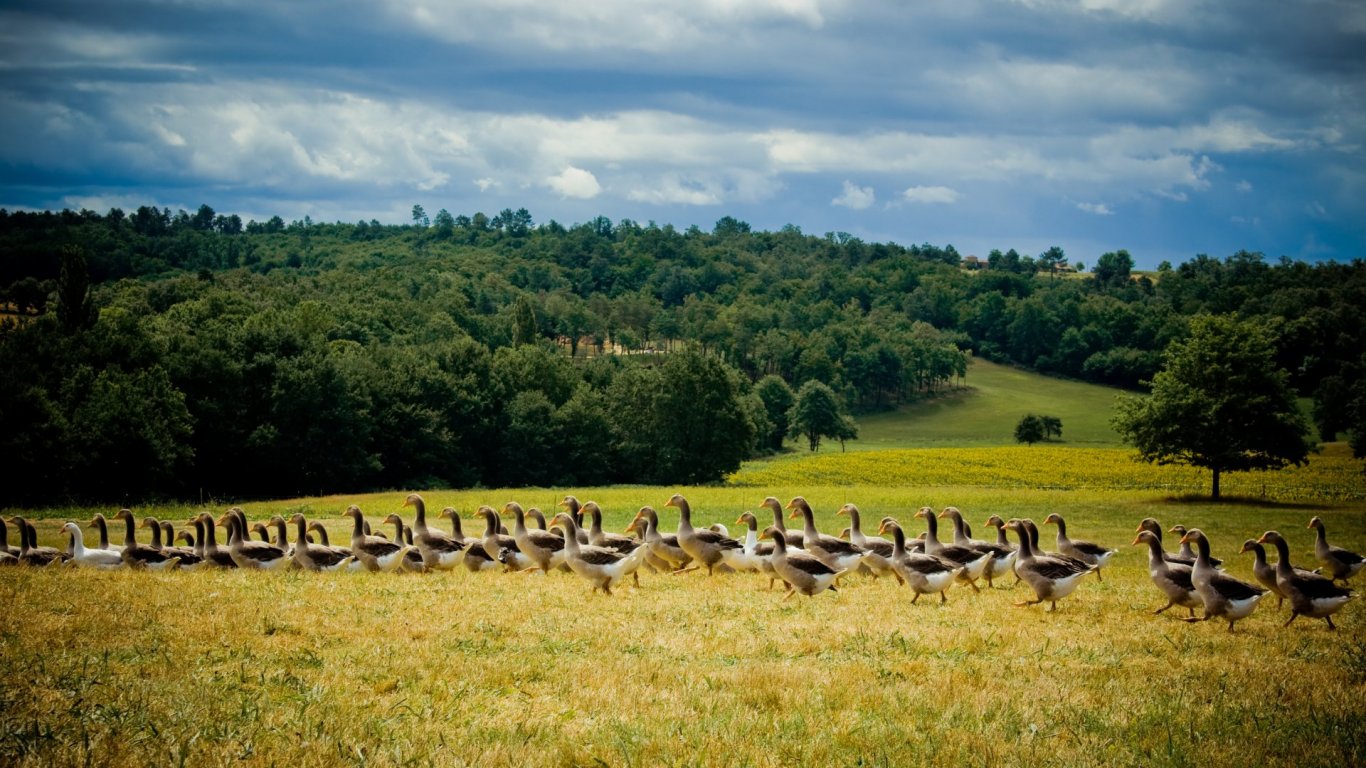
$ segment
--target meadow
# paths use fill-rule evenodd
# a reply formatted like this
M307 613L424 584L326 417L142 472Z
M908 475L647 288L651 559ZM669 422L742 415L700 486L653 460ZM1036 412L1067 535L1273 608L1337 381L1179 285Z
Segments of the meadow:
M1297 564L1312 564L1310 516L1323 516L1334 544L1366 551L1366 504L1359 464L1336 444L1296 471L1229 477L1226 500L1211 504L1198 475L1179 483L1105 445L917 447L893 440L880 451L796 453L746 465L721 487L423 490L430 510L451 506L468 517L478 505L515 501L551 512L566 492L601 503L610 529L621 530L640 505L653 505L670 531L678 516L663 503L675 491L690 498L696 522L729 524L767 496L806 496L826 533L848 524L833 513L845 502L858 503L866 523L893 514L914 534L924 529L914 509L958 505L982 538L988 515L1067 518L1070 534L1119 549L1101 580L1090 578L1053 613L1013 604L1030 596L1024 588L950 589L948 603L920 599L888 579L847 577L838 593L785 600L756 574L652 574L606 598L573 574L440 573L419 575L208 572L160 573L11 568L0 572L0 595L10 612L0 631L0 765L548 765L668 766L907 765L1332 766L1366 764L1366 609L1356 600L1336 616L1338 632L1307 618L1281 628L1289 614L1269 599L1231 635L1220 622L1186 624L1168 610L1147 577L1145 550L1129 545L1143 516L1205 529L1230 573L1251 580L1250 555L1237 554L1242 542L1274 527L1287 535ZM401 509L406 490L353 496L260 501L243 505L252 520L301 510L344 539L343 508L356 502L373 522ZM44 543L56 544L59 523L110 508L33 509ZM201 506L176 504L135 510L180 523Z

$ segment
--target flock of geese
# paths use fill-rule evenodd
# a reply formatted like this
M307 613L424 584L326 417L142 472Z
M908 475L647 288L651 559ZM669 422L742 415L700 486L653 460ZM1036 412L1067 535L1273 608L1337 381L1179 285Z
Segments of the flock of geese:
M110 544L107 519L97 514L87 527L98 530L98 547L86 547L81 525L67 521L61 528L69 539L67 550L37 546L34 525L20 516L8 519L19 531L20 547L9 547L6 523L0 519L0 565L50 565L63 563L98 568L192 569L209 568L333 571L440 571L463 567L473 572L497 569L526 572L571 571L608 595L628 576L639 585L639 570L676 574L698 569L761 573L786 584L785 600L798 593L810 596L837 589L841 577L858 572L890 577L913 590L912 604L923 595L937 594L943 603L951 586L962 583L974 591L1010 574L1033 590L1035 598L1016 605L1055 604L1075 591L1085 575L1100 573L1118 550L1069 538L1063 516L1051 513L1043 522L1058 527L1054 553L1039 546L1039 530L1031 520L990 517L985 525L996 529L995 541L976 540L958 508L918 509L914 518L925 520L925 532L910 540L896 518L884 517L874 538L863 533L858 507L847 503L837 512L851 523L838 537L819 532L811 506L800 496L785 505L772 496L761 504L773 514L773 524L760 531L758 517L746 511L734 524L746 526L744 539L733 538L723 525L695 528L687 499L676 494L665 503L679 511L676 533L661 533L656 509L641 507L623 535L603 531L601 507L566 495L549 524L541 511L510 502L499 511L482 505L474 515L485 523L482 535L465 535L460 514L448 507L439 514L451 523L451 533L427 526L424 498L412 493L403 504L416 510L411 527L398 514L387 515L383 524L395 526L393 540L372 529L354 504L344 513L352 522L349 546L331 546L326 528L300 514L251 525L240 507L233 507L216 519L208 512L199 513L178 533L172 524L123 509L112 518L125 526L123 545ZM1168 602L1154 614L1176 607L1188 608L1187 621L1226 620L1230 631L1270 593L1291 605L1289 624L1300 616L1324 619L1333 630L1332 616L1356 595L1340 584L1363 570L1363 556L1328 544L1323 520L1315 516L1308 526L1317 529L1315 554L1322 566L1314 572L1292 566L1286 539L1274 530L1245 542L1241 552L1253 552L1255 585L1223 572L1202 531L1175 526L1168 531L1182 536L1178 553L1164 550L1162 527L1151 517L1140 522L1133 544L1149 547L1149 577ZM952 524L952 543L939 540L939 520ZM786 529L784 511L803 522L802 529ZM151 544L136 541L138 528L151 529ZM1277 564L1267 563L1265 544L1276 547ZM219 526L227 530L226 547L216 541ZM514 523L510 533L501 521L509 516ZM288 526L295 526L294 543L288 542Z

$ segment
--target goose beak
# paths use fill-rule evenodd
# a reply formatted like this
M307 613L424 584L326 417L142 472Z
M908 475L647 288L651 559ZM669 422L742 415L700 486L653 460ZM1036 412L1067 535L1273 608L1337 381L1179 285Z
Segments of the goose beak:
M743 521L744 523L743 514L741 517L737 518L734 524L735 525L740 525Z
M1257 543L1264 544L1269 543L1265 534L1264 534L1257 539Z
M1137 536L1136 536L1132 542L1131 545L1136 545L1140 544L1141 537Z
M1189 543L1189 534L1187 534L1182 537L1179 542L1181 544L1185 544Z

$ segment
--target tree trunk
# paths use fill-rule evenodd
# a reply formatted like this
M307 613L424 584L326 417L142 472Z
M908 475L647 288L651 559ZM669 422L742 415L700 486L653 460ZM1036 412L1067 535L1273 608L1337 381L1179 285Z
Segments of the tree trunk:
M1216 500L1220 498L1220 467L1212 467L1212 498Z

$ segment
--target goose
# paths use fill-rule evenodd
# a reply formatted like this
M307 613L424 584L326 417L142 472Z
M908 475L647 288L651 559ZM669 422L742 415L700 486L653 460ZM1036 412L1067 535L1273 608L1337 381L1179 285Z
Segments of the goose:
M425 517L425 501L421 495L414 493L405 498L404 507L412 506L415 510L415 519L412 527L414 540L425 566L431 569L444 571L452 569L461 564L466 553L467 543L443 532L429 527Z
M986 580L989 588L994 587L994 579L1012 571L1017 554L1015 548L1007 544L999 543L1002 537L998 528L998 542L994 543L975 539L971 537L970 529L958 508L950 506L943 509L939 515L940 519L948 518L954 527L954 545L967 547L976 551L990 554L991 558L982 571L982 575Z
M867 568L876 578L890 573L900 583L904 583L903 578L890 561L896 551L893 542L878 538L869 538L862 532L860 512L857 506L851 503L846 503L836 512L837 516L847 516L851 519L848 534L849 541L862 550L861 565Z
M272 543L269 530L265 524L260 522L250 524L250 529L252 533L256 534L261 542ZM250 541L250 536L246 538Z
M0 516L0 556L6 555L17 559L21 551L22 547L15 547L8 544L8 530L4 518ZM20 536L21 546L25 537L25 531L19 530Z
M836 581L843 572L835 570L812 554L804 552L788 553L786 547L786 535L775 526L770 526L763 531L760 538L771 538L774 542L774 549L771 559L775 573L786 583L788 588L782 601L786 601L799 592L810 597L827 590L838 592Z
M1356 596L1351 590L1337 585L1327 576L1295 570L1289 561L1289 543L1276 531L1267 531L1258 539L1258 543L1269 543L1276 547L1278 555L1276 570L1278 588L1291 603L1291 617L1282 627L1288 627L1299 615L1325 619L1330 630L1337 630L1330 616L1339 610Z
M1193 567L1197 554L1193 551L1189 541L1181 544L1176 557L1176 562L1185 562L1188 560ZM1185 526L1178 524L1171 527L1168 532L1175 534L1184 538L1187 530ZM1223 563L1221 559L1210 556L1209 561L1212 566L1219 569ZM1168 561L1172 561L1171 556Z
M152 532L152 546L168 557L177 557L179 561L178 568L185 570L193 570L203 566L203 560L192 548L188 550L163 544L162 537L162 532L170 528L169 524L164 525L154 517L147 516L140 523L140 527L150 528Z
M122 545L110 544L106 518L101 513L96 513L87 527L93 527L97 529L99 534L99 549L110 550L117 552L122 550Z
M302 513L294 513L288 521L297 527L296 540L292 555L295 565L303 570L314 571L340 571L349 570L356 558L347 551L327 545L325 529L318 523L308 524ZM322 530L319 537L323 544L309 544L307 533L312 524Z
M594 545L610 548L628 554L644 543L629 536L604 531L602 527L602 511L599 505L593 501L587 501L582 505L581 514L588 517L590 524L588 534L589 542Z
M926 532L920 532L915 538L907 539L905 546L906 551L915 553L924 554L925 550ZM885 516L880 522L880 526L889 523L900 525L896 518L889 516Z
M316 534L318 538L317 543L323 546L330 546L329 535L325 527L319 521L309 521L307 528L307 532L311 534ZM345 550L349 555L349 549L342 547L336 547L336 549Z
M286 556L292 558L293 554L293 545L289 542L287 534L287 524L284 518L279 515L273 515L268 522L267 526L274 531L271 542L286 552Z
M741 551L731 554L730 565L739 571L762 572L772 573L771 566L768 562L768 556L772 550L772 543L764 543L764 549L761 555L758 539L757 519L752 513L746 512L740 515L735 522L736 525L746 525L745 539L741 544Z
M1088 566L1091 564L1082 560L1060 552L1049 552L1040 547L1039 531L1037 526L1032 519L1021 519L1022 524L1029 533L1031 542L1031 546L1036 555L1044 555L1055 558L1068 561L1078 566Z
M1101 575L1101 568L1108 563L1117 551L1088 541L1070 539L1066 533L1066 522L1060 514L1052 513L1045 519L1045 524L1057 524L1056 544L1059 552L1095 566L1094 571L1098 580L1104 581Z
M692 559L690 555L682 549L676 535L666 536L659 533L657 514L651 506L643 506L638 510L635 520L643 519L646 526L644 536L645 543L651 553L660 560L668 564L668 569L672 571L680 569L689 564Z
M790 531L785 527L783 505L776 497L768 496L761 502L760 506L769 509L773 516L773 527L783 533L788 549L805 549L804 533L800 530Z
M202 512L191 521L197 523L197 530L203 531L200 537L200 555L203 560L212 567L227 568L236 568L239 567L228 549L219 547L216 540L216 529L217 525L212 515L207 512Z
M178 568L180 561L178 557L164 553L158 548L136 543L134 516L131 510L124 508L113 517L125 523L125 535L123 548L120 554L125 565L131 568L141 568L157 570Z
M640 547L628 554L603 547L581 544L578 535L577 525L570 512L560 512L553 518L552 525L559 526L565 531L566 561L572 571L591 583L594 591L600 589L608 596L612 595L611 587L618 585L627 575L634 574L644 560L647 548Z
M19 564L29 565L42 567L64 563L70 559L70 554L49 546L38 546L37 541L36 527L23 517L15 516L10 520L21 533L21 542L20 553L16 559Z
M1159 536L1149 530L1140 530L1133 541L1133 545L1145 545L1149 547L1149 575L1154 584L1168 600L1167 604L1153 611L1154 616L1176 606L1186 607L1189 611L1189 616L1194 618L1195 608L1204 605L1192 582L1192 567L1168 561Z
M445 507L438 516L443 519L450 519L453 538L466 544L465 555L461 562L466 569L471 573L497 568L501 565L498 561L491 559L483 549L481 540L467 537L463 533L460 515L453 507Z
M567 556L566 543L564 537L539 529L528 529L525 524L526 515L521 505L516 502L507 502L502 509L503 514L511 513L514 517L513 538L517 547L532 563L529 570L540 570L544 575L564 564Z
M350 551L368 572L391 572L400 567L409 548L401 543L392 542L373 535L365 535L364 516L358 505L350 505L343 515L352 518L353 524Z
M1240 552L1250 552L1254 553L1253 573L1256 581L1277 597L1277 610L1282 607L1285 596L1278 585L1275 567L1268 564L1265 550L1262 544L1253 539L1247 539L1243 544ZM1296 568L1296 572L1309 573Z
M981 591L975 581L981 576L992 556L990 553L979 552L969 547L943 544L938 540L937 516L931 508L923 507L915 513L917 518L925 519L927 527L923 553L948 559L965 567L958 575L959 580L971 586L975 592Z
M239 568L246 570L274 571L288 569L293 563L286 555L285 550L266 541L255 541L247 538L245 516L241 509L234 507L225 512L217 521L218 525L227 527L229 533L228 544L228 553Z
M1315 556L1324 565L1325 573L1330 579L1346 581L1361 571L1366 561L1361 555L1339 547L1330 545L1327 540L1325 526L1321 518L1314 516L1307 527L1316 528Z
M1155 518L1147 517L1141 521L1135 531L1136 534L1143 531L1151 532L1161 545L1163 538L1163 530ZM1191 557L1186 557L1179 553L1169 553L1164 551L1164 557L1169 563L1180 564L1190 567L1194 566L1195 558L1192 552ZM1181 533L1184 534L1184 528Z
M989 587L994 585L994 579L999 578L1009 573L1014 573L1014 568L1018 554L1017 546L1009 543L1006 535L1005 522L999 515L991 515L984 525L997 529L996 546L1009 552L1005 557L998 556L992 560L988 567L984 572ZM1017 575L1015 584L1021 581Z
M858 567L862 559L863 550L852 542L820 533L815 526L814 513L804 497L799 496L793 498L786 507L792 511L792 519L799 515L804 519L803 535L806 549L837 572L847 572Z
M583 529L582 522L582 506L577 498L571 495L567 495L559 502L559 506L563 507L571 516L576 526L577 533L575 534L581 544L590 544L587 532Z
M79 566L101 569L113 569L121 567L123 562L119 553L102 549L85 549L81 527L73 522L67 521L62 527L62 531L71 537L72 547L72 562Z
M893 537L893 553L889 561L899 576L901 583L909 585L915 594L911 602L914 605L922 594L940 593L941 603L947 602L946 593L963 569L962 565L944 558L906 551L904 530L894 521L886 518L879 527L879 534L890 533Z
M395 541L403 545L407 545L407 549L401 562L400 569L406 572L425 573L427 570L419 548L414 545L411 529L406 526L398 514L392 513L387 516L383 523L395 525Z
M1187 545L1193 542L1197 549L1196 562L1192 570L1192 582L1204 605L1204 617L1183 619L1188 622L1207 621L1217 616L1226 619L1229 633L1234 632L1235 622L1251 614L1268 591L1262 588L1240 580L1215 568L1210 561L1208 539L1200 529L1189 529L1182 537L1181 544Z
M675 569L669 562L655 555L650 549L646 539L648 524L645 518L638 516L631 521L624 530L626 534L632 535L639 544L647 550L643 565L652 572L659 573L668 573ZM557 527L554 531L562 537L564 533Z
M1050 603L1050 611L1056 611L1057 601L1071 594L1084 576L1092 570L1093 566L1076 561L1042 554L1035 554L1028 528L1022 520L1013 519L1006 524L1007 528L1016 532L1020 541L1015 569L1017 574L1034 590L1037 599L1016 602L1016 606L1030 606L1046 601Z
M482 542L482 546L487 555L494 560L503 563L509 570L524 571L539 567L531 557L521 552L517 545L516 539L511 535L499 533L500 523L497 512L488 506L480 506L475 514L484 516L486 526Z
M742 552L742 545L736 540L707 529L697 530L692 526L690 505L681 494L673 494L664 505L679 509L680 516L677 532L678 545L694 560L694 565L677 572L681 573L699 568L705 567L709 576L713 574L713 569L724 561L728 565L731 553Z
M196 554L198 554L196 543L195 535L183 530L176 533L176 541L185 541L185 547L195 551Z

